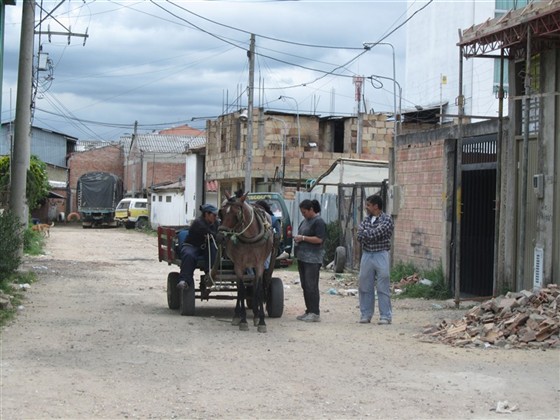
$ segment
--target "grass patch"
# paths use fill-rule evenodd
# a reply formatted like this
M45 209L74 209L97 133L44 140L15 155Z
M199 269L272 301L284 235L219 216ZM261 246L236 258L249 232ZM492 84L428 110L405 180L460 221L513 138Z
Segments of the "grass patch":
M400 263L396 264L391 272L391 282L397 282L404 278L417 273L420 278L431 280L432 285L426 285L419 283L408 285L404 288L402 293L393 296L400 298L418 298L444 300L451 297L451 292L446 285L441 262L437 267L426 270L421 270L415 267L413 263Z
M0 281L0 291L1 293L10 297L11 307L0 310L0 327L2 327L14 318L17 312L17 308L23 301L25 293L24 289L20 288L19 285L24 284L33 284L37 279L37 275L33 272L15 272Z
M34 256L43 254L45 242L45 238L41 233L33 231L29 227L24 233L24 250L25 254L34 255Z

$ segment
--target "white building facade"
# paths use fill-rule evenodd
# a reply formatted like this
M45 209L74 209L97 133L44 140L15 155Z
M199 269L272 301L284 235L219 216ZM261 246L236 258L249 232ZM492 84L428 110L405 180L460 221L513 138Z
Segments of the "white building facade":
M423 2L408 0L407 16L411 19L407 24L407 40L405 80L402 102L403 112L416 108L435 108L441 106L443 113L451 116L443 117L443 122L452 121L452 115L458 115L456 99L459 94L459 82L460 50L457 46L459 39L459 31L504 14L510 10L524 7L528 0L499 0L491 1L469 0L463 1L435 0L427 5ZM463 60L463 95L465 99L465 116L498 117L497 87L499 83L499 60L479 59ZM507 69L504 78L507 85ZM479 120L472 117L472 121Z

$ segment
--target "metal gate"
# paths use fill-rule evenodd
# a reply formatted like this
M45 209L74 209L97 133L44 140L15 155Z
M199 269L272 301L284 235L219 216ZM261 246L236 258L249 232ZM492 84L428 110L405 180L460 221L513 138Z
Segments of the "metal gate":
M492 296L494 287L493 276L496 184L496 134L467 138L463 139L462 162L462 207L460 245L461 254L460 265L461 293L466 295L483 296Z

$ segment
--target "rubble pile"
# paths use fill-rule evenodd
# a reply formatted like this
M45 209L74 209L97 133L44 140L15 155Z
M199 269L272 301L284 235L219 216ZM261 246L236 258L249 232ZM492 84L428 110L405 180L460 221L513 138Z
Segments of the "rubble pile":
M406 286L418 283L422 280L421 279L418 273L414 273L414 274L404 277L399 281L394 283L391 283L391 291L394 292L397 290L401 290L406 288Z
M470 309L461 320L452 322L442 321L439 325L426 327L423 332L422 341L438 341L455 346L466 347L485 347L494 346L508 348L541 348L560 347L560 340L559 336L560 322L559 310L560 304L560 292L557 285L551 284L537 292L523 291L514 293L510 292L503 296L496 297Z

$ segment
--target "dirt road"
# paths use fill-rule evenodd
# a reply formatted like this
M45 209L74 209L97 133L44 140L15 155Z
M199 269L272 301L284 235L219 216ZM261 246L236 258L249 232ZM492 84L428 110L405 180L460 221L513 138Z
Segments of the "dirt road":
M33 284L16 320L2 330L1 419L195 418L290 418L467 419L474 418L527 419L560 417L560 351L552 350L465 349L421 342L417 337L423 326L445 317L461 318L462 311L436 309L435 302L414 300L395 301L392 326L355 323L359 316L356 296L329 295L328 289L342 287L342 281L328 272L322 273L321 290L322 323L307 324L294 319L303 310L301 290L294 272L276 271L285 283L285 310L282 318L267 319L268 334L258 333L254 327L245 333L230 325L234 301L197 302L197 317L184 317L166 307L166 279L168 272L177 268L158 262L156 237L125 229L84 230L76 226L57 226L52 229L44 257L27 258L25 266L39 273L39 281ZM498 402L507 401L518 409L507 415L495 412Z

